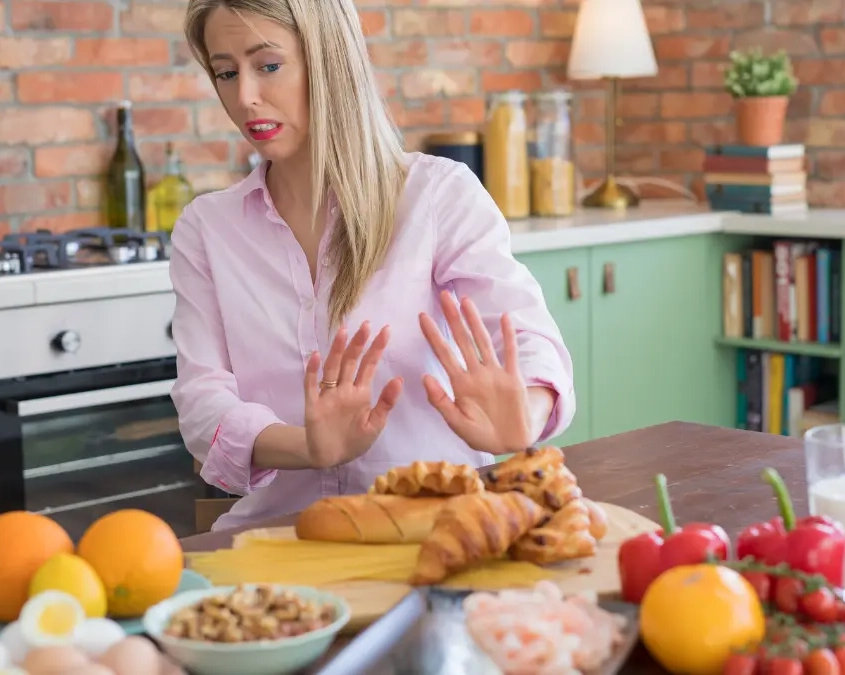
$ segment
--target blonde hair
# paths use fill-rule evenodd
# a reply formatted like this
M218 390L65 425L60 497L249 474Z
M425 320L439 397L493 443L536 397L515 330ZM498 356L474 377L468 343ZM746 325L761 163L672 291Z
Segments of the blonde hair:
M307 66L310 104L309 144L312 163L313 223L329 189L335 193L341 214L330 241L330 252L336 268L336 277L330 294L329 311L332 324L337 325L356 305L366 283L383 262L393 235L395 214L406 176L401 137L390 117L377 86L357 12L351 0L189 0L185 23L185 36L195 57L216 84L204 38L205 22L214 8L225 7L239 14L250 13L278 22L299 38Z

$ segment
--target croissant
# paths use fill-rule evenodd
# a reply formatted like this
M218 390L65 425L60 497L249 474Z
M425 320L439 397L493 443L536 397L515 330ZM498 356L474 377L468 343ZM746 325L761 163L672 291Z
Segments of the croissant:
M422 543L415 569L410 580L411 585L428 585L438 583L454 572L460 571L482 561L502 557L512 544L543 520L547 513L539 505L521 493L513 492L502 494L481 492L473 494L451 497L437 517L432 530Z
M370 494L391 494L409 497L426 496L448 496L475 493L484 490L484 485L476 470L468 465L457 465L446 462L428 462L416 461L410 465L393 468L383 475L377 477L369 490Z
M523 479L499 480L488 484L488 489L497 492L517 491L525 494L542 506L551 510L558 510L570 501L582 497L582 492L578 486L576 476L563 464L549 469L535 469L533 473L523 477Z
M534 477L542 478L542 474L564 465L564 454L557 448L548 446L540 449L532 448L515 454L489 471L484 478L485 486L492 490L496 484L522 483Z
M590 509L583 499L574 499L551 516L548 521L530 531L514 543L509 552L511 558L515 560L526 561L539 565L546 565L571 559L595 556L597 545L596 539L591 533Z
M590 533L597 541L601 540L607 534L608 528L608 518L604 509L595 502L589 499L584 498L583 501L586 505L589 512L590 524Z

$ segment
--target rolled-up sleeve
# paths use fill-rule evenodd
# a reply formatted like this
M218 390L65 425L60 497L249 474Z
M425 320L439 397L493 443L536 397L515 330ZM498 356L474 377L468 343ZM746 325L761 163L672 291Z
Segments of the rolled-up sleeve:
M561 433L569 426L575 413L575 398L572 361L559 330L546 306L541 288L527 268L513 257L510 246L510 231L503 215L476 176L464 164L456 164L444 172L433 194L432 207L437 229L434 269L434 281L441 287L450 288L459 297L468 296L476 304L501 359L503 350L500 316L508 312L517 333L520 371L527 386L544 386L556 393L552 412L539 440L544 441Z
M218 301L194 204L186 208L174 229L170 262L170 276L176 299L172 328L177 354L177 378L171 394L178 413L180 431L188 450L202 465L200 476L208 483L234 494L245 495L272 482L277 472L252 467L252 453L256 436L270 425L281 422L270 408L257 403L241 401L236 379L232 373Z

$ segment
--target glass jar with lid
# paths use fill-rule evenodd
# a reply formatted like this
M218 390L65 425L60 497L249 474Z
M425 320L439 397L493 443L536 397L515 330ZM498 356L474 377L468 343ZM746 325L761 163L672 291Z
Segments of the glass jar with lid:
M525 109L526 94L518 91L508 91L491 94L489 98L483 145L484 163L484 184L505 217L510 219L525 218L530 215L530 196L527 141L528 127Z
M530 165L531 191L531 213L537 216L570 216L575 210L575 177L571 109L572 94L568 91L560 89L536 93L533 99L535 111L534 134L535 140Z

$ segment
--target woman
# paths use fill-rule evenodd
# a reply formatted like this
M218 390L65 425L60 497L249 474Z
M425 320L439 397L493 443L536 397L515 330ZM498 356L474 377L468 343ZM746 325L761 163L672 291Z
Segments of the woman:
M418 153L405 154L379 95L353 0L190 0L185 32L196 58L207 69L227 114L265 161L247 179L229 189L199 197L184 211L172 238L171 276L177 299L173 323L179 374L172 392L187 448L203 465L201 476L209 483L244 497L215 524L215 530L301 509L323 496L366 491L378 474L416 459L480 465L565 430L575 411L570 358L533 277L510 255L508 226L484 188L464 165Z

